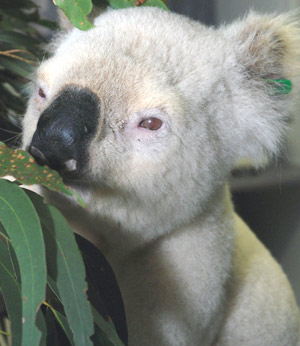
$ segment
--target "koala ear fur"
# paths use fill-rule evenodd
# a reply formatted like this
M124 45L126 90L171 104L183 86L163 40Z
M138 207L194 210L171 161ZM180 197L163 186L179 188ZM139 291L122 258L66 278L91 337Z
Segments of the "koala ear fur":
M241 59L244 59L245 66L250 75L255 78L272 78L276 79L285 78L292 78L295 74L299 74L300 62L299 58L300 54L300 12L296 11L284 15L276 16L261 15L251 12L245 20L238 22L232 26L231 30L237 30L236 41L239 46L240 53L242 54Z
M300 14L296 12L278 16L259 15L251 12L247 17L230 25L225 29L232 40L235 58L235 63L238 67L240 76L237 84L241 87L241 91L237 91L235 123L239 125L237 131L239 131L238 142L231 144L239 147L237 154L237 160L247 157L257 166L264 162L266 158L277 153L288 126L288 114L294 107L300 91ZM290 93L277 92L275 82L269 84L269 80L290 80L292 84L292 89Z

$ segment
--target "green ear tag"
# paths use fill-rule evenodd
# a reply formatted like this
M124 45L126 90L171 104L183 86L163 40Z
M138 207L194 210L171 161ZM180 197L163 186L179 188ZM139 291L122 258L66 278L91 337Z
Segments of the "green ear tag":
M291 92L292 88L292 83L290 80L286 79L266 79L266 82L270 84L272 84L273 89L271 89L273 95L288 94Z

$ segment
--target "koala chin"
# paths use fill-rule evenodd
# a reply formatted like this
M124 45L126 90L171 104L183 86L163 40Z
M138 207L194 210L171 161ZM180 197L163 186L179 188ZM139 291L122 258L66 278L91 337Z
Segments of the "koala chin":
M219 28L209 28L185 17L156 8L146 7L120 10L108 10L94 19L95 27L84 33L62 22L62 29L50 46L51 56L38 67L24 121L23 148L31 152L38 162L58 170L68 184L82 194L88 209L82 210L66 197L55 194L47 195L48 199L62 210L75 230L91 241L104 253L114 270L125 305L130 346L299 346L299 313L292 290L285 275L267 250L234 211L226 181L237 162L246 156L257 167L278 152L288 126L289 112L295 105L300 91L300 21L295 14L272 16L250 13L243 19ZM286 93L276 81L284 79L292 81L292 92Z

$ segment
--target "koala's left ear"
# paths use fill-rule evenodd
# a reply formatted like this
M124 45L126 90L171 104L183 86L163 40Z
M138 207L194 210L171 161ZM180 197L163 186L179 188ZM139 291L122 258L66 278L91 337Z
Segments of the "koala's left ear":
M242 157L250 157L257 165L268 156L275 154L278 150L287 126L288 111L292 108L297 98L299 99L300 79L300 18L299 13L290 13L278 16L259 15L252 12L247 17L232 24L225 28L225 35L229 38L234 51L235 63L238 67L240 77L237 83L240 89L235 100L237 112L235 121L238 126L237 131L241 135L237 137L239 142L231 145L240 146L237 161ZM292 91L289 86L290 81L292 85Z

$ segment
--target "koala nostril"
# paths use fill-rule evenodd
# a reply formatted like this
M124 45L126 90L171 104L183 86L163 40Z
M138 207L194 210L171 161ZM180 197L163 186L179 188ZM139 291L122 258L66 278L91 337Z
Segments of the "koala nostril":
M73 172L77 170L77 161L74 159L70 159L66 161L65 161L63 165L63 171L69 173L69 172Z
M40 165L44 165L48 164L48 161L44 154L37 148L34 146L30 146L29 151L29 152L36 160Z

